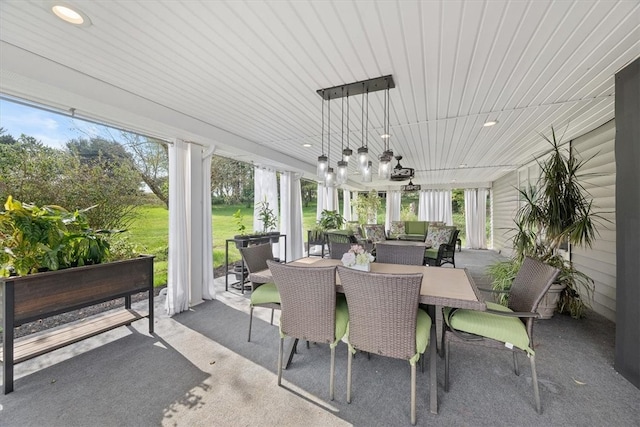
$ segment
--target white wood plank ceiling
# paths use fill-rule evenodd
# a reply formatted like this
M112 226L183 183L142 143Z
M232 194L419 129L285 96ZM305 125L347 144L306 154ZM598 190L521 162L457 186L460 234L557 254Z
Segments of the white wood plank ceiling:
M65 1L90 17L91 26L75 27L56 18L50 11L51 1L3 0L0 4L0 90L4 96L14 97L66 111L74 107L77 115L166 139L181 138L205 145L216 145L218 154L314 176L316 157L321 154L321 100L315 90L391 74L397 87L390 90L391 149L404 157L402 165L417 169L414 181L428 187L469 187L491 182L548 150L538 132L547 133L553 124L567 140L581 135L614 118L614 73L640 55L640 1L457 0L435 1ZM375 156L382 152L383 92L369 94L368 147ZM362 144L362 97L349 98L349 146L354 149ZM331 101L331 162L335 167L341 143L341 100ZM371 185L383 190L389 183L374 180ZM482 127L486 120L498 120L496 127Z

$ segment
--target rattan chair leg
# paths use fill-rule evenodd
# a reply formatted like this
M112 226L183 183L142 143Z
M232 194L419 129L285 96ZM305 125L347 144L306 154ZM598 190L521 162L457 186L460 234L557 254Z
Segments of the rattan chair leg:
M415 364L411 364L411 424L414 425L416 424L416 368Z
M270 324L273 325L274 313L275 309L273 308L272 307L271 315Z
M532 375L532 379L534 391L534 395L537 413L540 414L542 413L541 406L539 390L538 385L536 369L535 364L535 355L529 355L531 367Z
M348 357L347 376L347 403L351 403L351 397L352 375L352 366L353 354L349 349L348 353Z
M330 375L330 400L334 400L334 385L335 363L335 347L331 347L331 354Z
M519 368L516 351L512 351L513 356L514 370L515 375L518 376L520 375Z
M250 307L250 316L249 323L248 338L248 342L250 342L252 325L253 312L254 308L252 304Z
M444 347L445 369L444 389L446 393L447 392L449 391L449 365L450 349L450 345L449 341L445 339Z
M280 387L281 383L282 374L283 366L283 354L284 338L281 337L280 340L279 348L278 361L278 384Z

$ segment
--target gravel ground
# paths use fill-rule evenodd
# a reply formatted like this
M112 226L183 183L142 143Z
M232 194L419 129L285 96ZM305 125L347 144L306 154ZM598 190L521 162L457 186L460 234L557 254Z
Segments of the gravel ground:
M58 315L42 319L22 325L14 329L14 337L17 338L58 326L96 314L106 311L124 306L124 298L109 301ZM143 292L132 296L132 302L142 301L148 298L147 293ZM225 270L224 266L214 269L214 277L220 277L224 275ZM154 294L156 297L165 286L154 288ZM0 344L2 341L2 337L0 334Z

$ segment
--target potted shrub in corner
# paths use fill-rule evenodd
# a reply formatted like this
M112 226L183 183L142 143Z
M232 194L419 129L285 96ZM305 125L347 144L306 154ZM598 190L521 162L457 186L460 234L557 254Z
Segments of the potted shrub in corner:
M596 236L595 222L602 217L593 211L592 200L580 182L579 170L588 160L578 160L573 152L563 153L552 126L551 138L541 135L552 147L548 158L538 162L542 172L535 186L522 189L518 189L522 204L516 215L513 241L514 255L510 260L489 267L489 274L494 278L493 289L507 291L525 256L533 257L560 269L560 274L550 293L558 296L556 301L543 301L540 305L548 308L547 312L541 312L541 318L550 318L556 308L560 313L565 312L576 318L582 317L586 307L593 296L593 280L576 269L570 259L566 258L562 248L569 244L590 248Z

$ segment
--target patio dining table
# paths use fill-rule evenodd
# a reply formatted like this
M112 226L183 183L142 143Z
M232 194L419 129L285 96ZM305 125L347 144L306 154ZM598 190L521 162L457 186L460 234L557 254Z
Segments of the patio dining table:
M437 414L438 409L437 400L437 370L436 361L437 357L436 334L437 323L442 326L441 307L445 306L449 307L470 309L482 311L486 310L486 304L472 278L466 269L456 268L438 268L426 266L377 263L373 262L370 271L374 273L397 274L423 273L420 295L420 303L435 307L435 320L431 329L430 364L430 412ZM341 265L341 261L335 259L313 258L307 257L288 263L295 266L324 267ZM259 272L250 274L249 279L253 281L266 283L272 280L270 270L264 270ZM343 292L338 275L337 280L337 292Z

